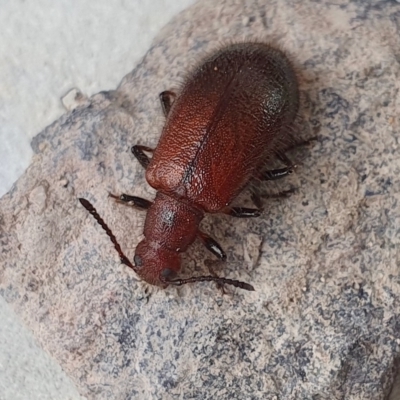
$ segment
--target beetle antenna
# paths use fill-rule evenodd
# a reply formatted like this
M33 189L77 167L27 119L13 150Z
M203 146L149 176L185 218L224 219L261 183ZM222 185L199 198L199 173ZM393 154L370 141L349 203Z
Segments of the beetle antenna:
M125 255L122 250L116 238L108 226L100 216L97 211L91 203L87 200L83 198L79 198L80 202L85 208L95 219L104 230L109 237L119 255L121 262L127 266L135 270L134 266Z
M241 281L211 276L199 276L197 277L193 277L185 279L165 280L163 281L167 284L171 284L177 286L181 286L185 284L190 283L208 281L214 281L221 284L226 284L230 285L246 290L251 291L255 291L254 287L247 283Z

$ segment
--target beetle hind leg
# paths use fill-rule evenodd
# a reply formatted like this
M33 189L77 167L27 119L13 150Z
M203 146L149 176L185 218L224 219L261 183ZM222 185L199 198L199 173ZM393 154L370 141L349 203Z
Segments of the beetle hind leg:
M138 145L134 145L131 149L132 153L142 166L146 169L150 162L150 158L144 153L147 152L153 153L154 149L146 146ZM159 94L159 96L163 112L166 117L169 113L173 103L175 101L176 95L173 91L164 91Z

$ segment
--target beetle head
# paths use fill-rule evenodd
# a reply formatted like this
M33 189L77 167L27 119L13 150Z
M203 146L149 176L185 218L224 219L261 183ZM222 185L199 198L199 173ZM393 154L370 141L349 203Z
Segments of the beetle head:
M181 258L179 253L170 250L161 246L157 243L150 242L146 240L141 241L136 248L134 259L134 268L139 277L148 283L154 285L165 287L168 285L168 281L173 279L176 276L180 269L181 263Z

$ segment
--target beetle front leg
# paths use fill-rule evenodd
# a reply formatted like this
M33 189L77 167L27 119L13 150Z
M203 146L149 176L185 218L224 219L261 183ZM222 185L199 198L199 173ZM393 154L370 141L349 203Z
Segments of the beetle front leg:
M155 150L146 146L138 145L136 145L131 148L132 153L142 166L142 167L146 169L150 162L150 158L143 152L151 152L151 153Z
M220 260L225 261L227 256L226 255L226 254L218 243L212 238L207 234L200 230L198 230L198 237L206 248L212 253L220 259Z
M152 204L152 202L148 200L136 196L126 195L128 194L115 195L111 193L109 193L109 197L111 197L115 199L117 203L123 204L137 208L141 210L147 210Z

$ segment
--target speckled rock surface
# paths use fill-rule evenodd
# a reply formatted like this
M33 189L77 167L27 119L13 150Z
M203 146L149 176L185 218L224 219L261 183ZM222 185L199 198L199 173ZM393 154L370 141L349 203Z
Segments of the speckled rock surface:
M400 322L400 145L399 101L400 78L400 4L389 1L279 1L257 2L204 0L182 13L163 30L140 65L124 78L117 91L98 94L58 120L32 141L36 155L30 168L0 203L0 292L31 329L42 346L55 357L80 388L81 393L91 399L388 399L399 364ZM219 274L254 284L255 293L232 289L224 296L211 284L205 283L161 290L137 281L133 272L122 266L106 235L77 201L77 197L89 198L110 226L131 258L141 237L144 214L114 203L106 195L124 192L152 199L154 192L145 183L143 171L128 149L134 144L156 145L163 122L157 93L178 86L189 69L204 54L225 42L238 41L244 38L272 41L289 52L300 70L302 89L301 130L319 138L313 147L292 152L300 168L285 182L264 187L270 194L293 186L299 189L286 200L266 200L263 217L251 220L236 220L223 216L208 216L202 226L216 238L228 253L228 263ZM184 257L185 275L201 274L208 253L196 243Z

